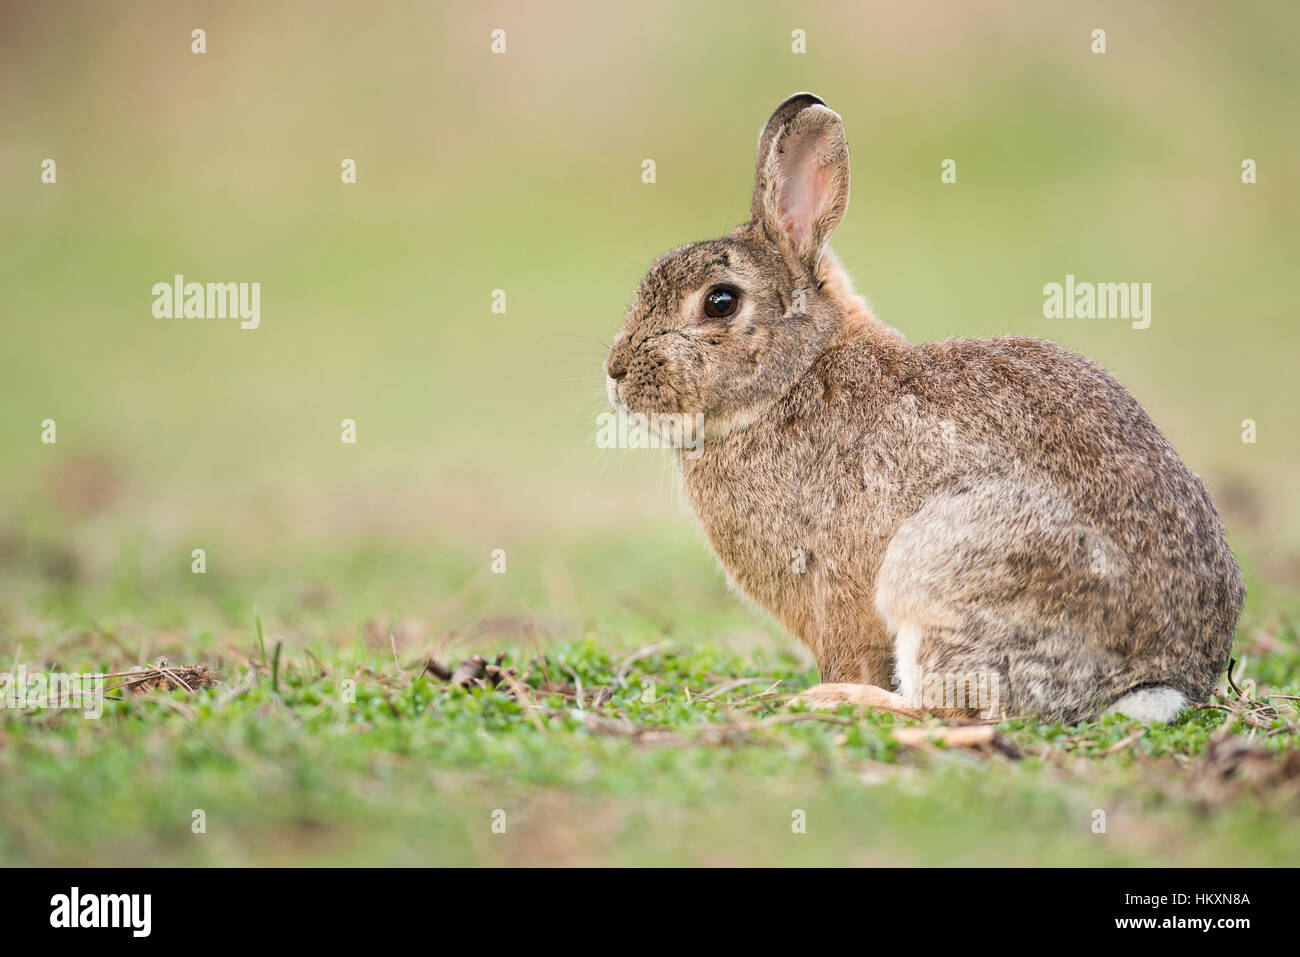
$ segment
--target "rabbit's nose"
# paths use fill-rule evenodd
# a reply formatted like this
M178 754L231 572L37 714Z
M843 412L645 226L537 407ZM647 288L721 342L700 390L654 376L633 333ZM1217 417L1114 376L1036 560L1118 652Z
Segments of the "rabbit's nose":
M616 380L620 379L626 375L627 371L627 363L623 353L611 353L606 361L606 372L609 377Z

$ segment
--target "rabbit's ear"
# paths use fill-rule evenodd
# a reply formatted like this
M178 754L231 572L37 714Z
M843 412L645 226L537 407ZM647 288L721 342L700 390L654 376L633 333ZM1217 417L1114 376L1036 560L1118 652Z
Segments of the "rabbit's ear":
M815 95L804 93L790 97L779 106L760 135L752 218L781 249L789 265L797 272L815 275L820 252L845 213L849 196L849 158L842 120Z

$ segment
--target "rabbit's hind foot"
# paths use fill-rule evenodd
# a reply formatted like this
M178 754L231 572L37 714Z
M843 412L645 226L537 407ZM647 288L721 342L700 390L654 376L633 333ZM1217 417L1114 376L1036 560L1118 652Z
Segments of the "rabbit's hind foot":
M792 700L801 702L813 710L832 710L847 702L858 708L871 708L887 711L908 718L922 718L922 712L911 706L907 699L891 691L873 685L846 683L823 683L814 686L795 696Z

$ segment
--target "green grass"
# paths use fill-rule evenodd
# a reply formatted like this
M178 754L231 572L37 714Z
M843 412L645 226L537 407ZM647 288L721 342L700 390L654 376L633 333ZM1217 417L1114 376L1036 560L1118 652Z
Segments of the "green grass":
M545 677L532 643L476 641L469 646L503 649L529 689L527 704L494 689L452 687L423 671L427 655L379 651L397 633L374 629L347 650L289 646L259 622L222 640L196 632L169 636L164 645L172 665L201 660L215 665L221 682L211 690L111 699L99 721L60 711L6 714L0 727L0 771L7 788L0 814L0 860L8 864L680 863L701 864L1287 864L1300 856L1300 822L1294 814L1295 778L1266 795L1253 794L1242 781L1204 790L1206 751L1216 736L1252 736L1278 764L1296 741L1283 716L1255 731L1220 710L1200 710L1146 729L1118 716L1071 729L1010 720L997 730L1018 757L941 746L900 746L891 732L911 723L887 714L812 715L757 696L765 690L794 691L816 681L815 671L787 654L759 647L746 654L659 637L652 653L623 665L633 651L597 637L545 643ZM60 648L58 666L112 671L121 661L88 649L127 643L122 635L99 631ZM1292 653L1262 660L1283 695L1300 693L1300 657ZM707 689L748 677L756 680L705 699ZM593 710L591 697L601 687L612 689L607 702ZM1093 833L1096 811L1105 811L1106 833ZM206 816L202 834L191 830L196 809ZM803 811L806 831L793 833L794 814ZM565 696L540 689L568 684ZM492 829L504 811L505 833Z

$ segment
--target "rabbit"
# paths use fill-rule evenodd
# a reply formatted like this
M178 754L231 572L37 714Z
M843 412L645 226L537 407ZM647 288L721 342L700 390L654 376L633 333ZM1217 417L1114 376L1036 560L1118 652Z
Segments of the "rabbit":
M874 315L827 244L849 200L849 155L842 119L815 95L800 92L781 103L760 132L750 219L721 239L680 246L659 257L645 276L604 363L610 401L625 412L700 417L697 454L675 453L686 497L731 585L805 643L815 657L822 682L798 697L812 707L833 707L845 701L915 715L1020 715L1072 725L1114 711L1142 721L1170 721L1189 703L1205 699L1223 671L1246 593L1211 497L1132 395L1100 366L1049 341L1020 336L913 343Z

